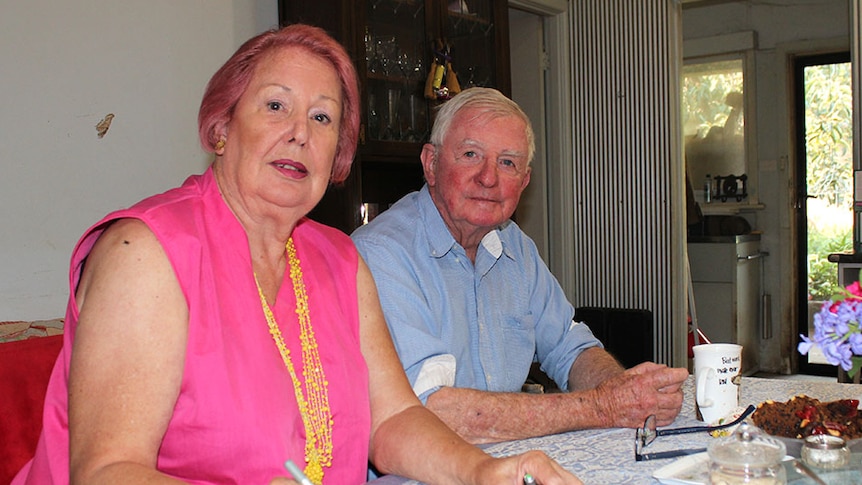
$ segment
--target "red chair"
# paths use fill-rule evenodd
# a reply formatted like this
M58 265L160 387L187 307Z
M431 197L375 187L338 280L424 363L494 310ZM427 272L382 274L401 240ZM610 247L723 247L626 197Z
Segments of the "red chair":
M26 462L33 457L42 426L42 415L47 385L52 370L63 343L63 335L55 335L10 342L0 343L0 485L9 484L14 476Z

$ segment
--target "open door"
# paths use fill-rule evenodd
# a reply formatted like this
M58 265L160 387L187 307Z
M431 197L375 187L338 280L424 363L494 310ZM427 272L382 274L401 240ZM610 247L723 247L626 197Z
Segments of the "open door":
M813 331L813 316L830 297L838 283L836 264L827 260L830 253L849 253L853 251L853 144L851 71L850 52L797 57L794 63L794 109L796 124L795 136L797 151L796 213L797 295L798 334L811 335ZM809 354L800 356L799 372L805 374L835 376L837 371L836 367L828 364L816 345Z

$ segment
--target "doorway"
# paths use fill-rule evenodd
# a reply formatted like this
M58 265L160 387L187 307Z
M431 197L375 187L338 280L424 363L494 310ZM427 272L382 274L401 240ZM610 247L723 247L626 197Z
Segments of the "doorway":
M510 51L512 70L512 99L517 102L530 119L534 131L536 150L531 165L531 181L523 193L514 218L523 231L533 239L543 260L548 264L548 204L545 147L546 143L545 128L545 81L544 76L546 51L542 16L525 10L509 8Z
M572 132L571 28L569 15L570 3L564 0L509 0L509 30L512 73L512 97L524 110L530 118L536 132L537 153L534 159L531 181L521 200L514 219L536 243L541 255L569 298L573 299L575 291L574 233L574 190L573 167L568 161L573 159Z
M831 299L838 282L836 264L827 260L829 254L853 252L853 199L852 99L850 53L838 53L796 57L794 61L794 105L796 160L796 197L795 212L797 232L796 238L798 333L811 337L814 328L813 319L825 301ZM836 367L828 364L819 348L815 345L807 355L799 355L799 373L836 376Z

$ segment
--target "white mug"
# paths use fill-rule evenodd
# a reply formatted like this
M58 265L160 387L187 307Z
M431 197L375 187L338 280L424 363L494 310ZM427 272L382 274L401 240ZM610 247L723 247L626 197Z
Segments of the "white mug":
M711 424L731 414L739 405L739 397L742 363L742 346L737 344L717 343L694 346L695 392L695 408L697 419Z

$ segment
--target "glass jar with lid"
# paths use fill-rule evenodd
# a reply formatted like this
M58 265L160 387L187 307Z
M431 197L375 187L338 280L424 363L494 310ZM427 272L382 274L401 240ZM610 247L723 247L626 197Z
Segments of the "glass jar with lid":
M710 483L714 485L733 485L737 484L758 485L783 485L787 484L786 473L782 461L786 454L786 447L784 443L761 432L762 430L744 421L730 436L714 441L707 448L710 463Z
M842 437L825 434L807 436L805 440L801 452L801 458L806 464L823 469L833 469L842 467L848 464L850 457L850 453L845 441Z

